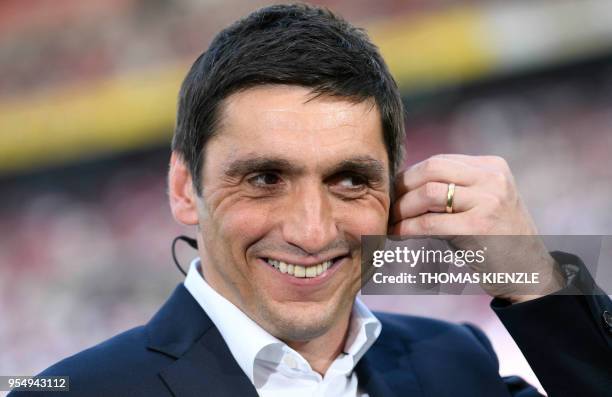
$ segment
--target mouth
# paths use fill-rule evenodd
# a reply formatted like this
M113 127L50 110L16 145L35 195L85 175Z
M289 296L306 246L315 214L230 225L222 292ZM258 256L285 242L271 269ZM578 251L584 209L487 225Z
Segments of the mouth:
M280 260L269 258L262 258L268 265L279 272L279 273L286 274L295 278L315 278L320 276L338 264L347 255L343 255L318 263L306 265L307 266L292 263L288 263Z

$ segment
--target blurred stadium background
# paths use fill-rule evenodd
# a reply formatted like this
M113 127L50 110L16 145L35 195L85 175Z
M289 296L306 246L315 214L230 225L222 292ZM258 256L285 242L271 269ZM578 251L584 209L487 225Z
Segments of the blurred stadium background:
M217 30L266 2L231 0L87 0L3 0L0 4L0 370L1 375L33 375L55 361L130 327L146 322L181 278L170 257L170 240L179 233L194 233L174 223L166 201L165 181L178 87L192 61L204 50ZM364 1L335 0L314 2L331 8L358 25L366 27L388 61L402 89L408 115L408 164L442 152L502 155L509 161L522 193L543 234L612 234L610 203L612 191L612 3L608 1L490 1L394 0ZM375 309L419 314L478 324L489 334L501 359L501 374L519 374L538 384L514 343L488 307L488 297L366 297L362 298ZM179 249L184 265L195 253Z

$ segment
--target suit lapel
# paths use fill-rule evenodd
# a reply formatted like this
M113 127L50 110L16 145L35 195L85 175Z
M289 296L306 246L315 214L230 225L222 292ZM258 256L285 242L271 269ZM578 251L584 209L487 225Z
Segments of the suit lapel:
M167 368L161 371L160 375L166 384L176 397L193 397L207 395L223 397L228 396L257 397L257 393L251 382L233 358L216 327L211 327L200 340L196 342L188 352Z
M204 395L257 397L257 391L237 363L216 327L181 283L166 303L147 325L146 329L149 337L148 349L176 358L175 362L160 371L160 377L176 397L198 397Z
M406 396L415 397L422 397L423 393L419 384L410 353L398 342L399 338L387 334L383 325L383 331L377 340L360 360L356 367L359 384L361 388L368 392L369 397L402 397Z
M383 375L376 367L371 358L366 354L359 362L356 368L359 384L363 390L367 391L369 397L373 397L396 396L385 381Z

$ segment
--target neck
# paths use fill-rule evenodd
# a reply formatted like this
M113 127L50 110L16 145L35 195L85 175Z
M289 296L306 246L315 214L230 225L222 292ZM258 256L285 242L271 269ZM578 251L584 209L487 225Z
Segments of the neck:
M308 362L313 370L317 372L323 376L332 363L338 356L343 351L348 333L351 311L348 311L341 320L336 323L333 328L324 334L316 338L306 341L286 341L287 345L302 355Z

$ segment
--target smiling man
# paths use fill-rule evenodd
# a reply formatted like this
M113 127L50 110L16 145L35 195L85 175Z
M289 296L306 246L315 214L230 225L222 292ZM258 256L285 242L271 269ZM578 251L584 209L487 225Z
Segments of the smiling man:
M187 277L150 322L67 359L46 370L41 376L70 376L71 395L92 396L539 396L537 390L516 377L499 377L497 359L487 338L477 328L421 318L370 312L356 297L361 285L361 235L446 235L458 247L475 243L465 236L505 234L534 235L537 231L518 194L506 162L489 156L440 155L398 173L404 141L403 111L398 89L377 49L363 32L325 10L299 5L262 8L221 32L193 65L182 85L168 181L171 210L177 222L196 227L199 257L191 265ZM513 289L485 288L495 299L491 305L522 349L550 396L594 396L609 393L610 333L606 320L612 305L606 295L581 296L565 295L566 290L589 282L579 259L567 254L548 254L541 244L514 247L516 254L489 252L488 270L536 270L544 277L543 287L526 296ZM570 263L578 269L570 280L564 277L561 265Z
M344 99L325 96L312 100L311 89L286 85L266 85L233 94L225 100L222 119L217 128L217 136L208 142L202 168L203 195L194 195L190 175L177 154L173 156L171 172L171 199L175 218L184 223L197 225L203 275L208 284L271 334L288 341L301 341L303 349L337 355L346 330L354 297L360 286L360 237L364 234L386 234L390 201L389 168L378 110L370 101L352 103Z

